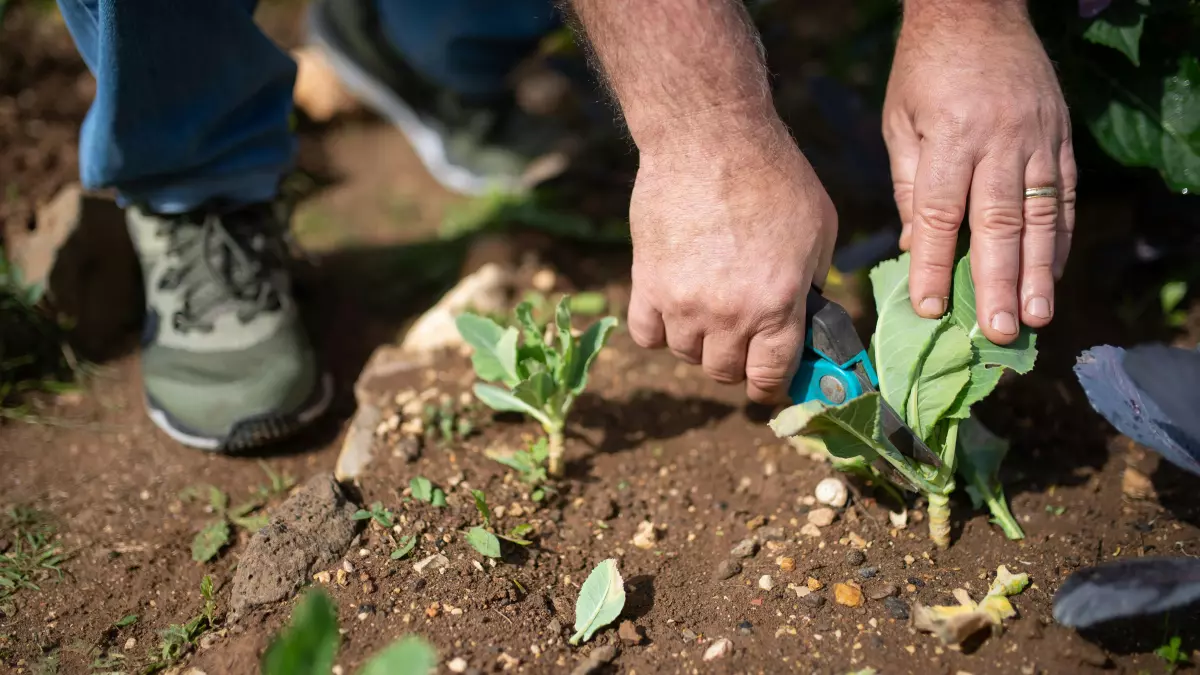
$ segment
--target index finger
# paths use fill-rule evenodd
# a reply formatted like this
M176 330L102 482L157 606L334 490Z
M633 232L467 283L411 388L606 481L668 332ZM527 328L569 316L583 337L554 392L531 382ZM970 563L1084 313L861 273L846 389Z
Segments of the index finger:
M973 171L973 159L956 133L928 138L923 145L914 187L913 204L913 221L909 289L913 309L924 318L940 318L947 309L959 230L963 220Z

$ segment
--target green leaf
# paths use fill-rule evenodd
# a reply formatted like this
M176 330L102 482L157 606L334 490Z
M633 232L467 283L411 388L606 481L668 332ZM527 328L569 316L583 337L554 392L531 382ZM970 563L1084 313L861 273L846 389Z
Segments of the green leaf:
M410 480L410 488L414 499L428 503L432 502L433 494L433 483L428 479L421 476L416 476Z
M845 460L864 458L868 463L876 457L883 458L920 489L931 492L939 489L915 469L882 435L880 424L880 393L871 392L839 406L826 406L818 400L786 408L770 422L770 427L779 438L802 436L819 441L830 456Z
M433 490L430 504L436 507L446 507L447 504L445 492L440 488L435 487Z
M959 326L946 323L937 331L932 345L927 354L919 361L917 373L908 396L906 420L909 425L924 441L929 442L935 426L955 402L970 379L970 366L972 358L972 347L965 331Z
M307 592L297 606L288 625L271 643L262 657L261 669L262 675L326 675L332 670L340 641L338 629L336 609L328 597L320 591Z
M402 537L398 544L398 548L391 552L390 557L393 560L399 560L404 558L412 552L417 542L417 537L413 535Z
M879 382L879 390L885 400L901 415L906 415L908 396L916 379L921 359L929 349L941 321L922 318L913 310L908 290L910 256L906 253L895 259L882 262L870 271L870 275L878 316L874 340L874 363Z
M512 390L512 394L533 408L540 410L546 410L555 393L557 388L554 378L547 371L533 373L528 379L517 384Z
M1163 315L1170 315L1179 305L1187 294L1188 289L1188 285L1186 281L1172 281L1164 283L1160 290L1160 304Z
M576 315L583 316L598 316L604 313L607 308L607 298L602 292L582 292L570 297L568 305L570 312Z
M115 622L114 627L121 628L129 626L137 623L138 619L138 615L134 614L131 614L126 616Z
M1178 59L1172 71L1154 74L1138 72L1110 74L1095 64L1088 62L1086 95L1081 97L1088 126L1103 149L1120 162L1128 166L1152 167L1159 170L1169 187L1177 191L1200 192L1200 63L1195 55L1184 55Z
M1140 66L1139 50L1145 19L1145 9L1136 2L1118 2L1113 4L1091 22L1083 34L1084 39L1093 43L1113 48L1122 53L1136 66Z
M566 375L565 384L567 389L576 396L582 393L587 385L589 371L597 355L604 346L618 323L616 318L610 316L604 318L588 327L583 334L579 337L570 362L566 367Z
M358 509L352 516L352 520L364 520L369 519L373 516L371 512L363 509Z
M226 493L215 486L209 484L208 489L208 498L213 511L219 514L226 510L228 506L228 496Z
M1036 360L1036 334L1027 327L1023 326L1016 340L1008 345L996 345L986 338L981 331L976 314L976 298L968 253L961 258L956 267L953 284L953 293L950 318L954 324L965 330L971 341L973 351L969 385L960 395L946 415L950 418L961 419L968 416L970 407L990 394L998 383L1004 368L1009 368L1020 374L1028 373L1033 367Z
M389 646L368 661L358 675L429 675L437 665L437 653L431 645L419 636L411 635L400 639Z
M960 421L957 446L958 460L958 472L968 483L967 489L973 500L978 502L977 506L986 504L991 512L994 520L1010 539L1022 539L1024 534L1019 524L1009 511L1002 484L999 479L999 469L1009 449L1008 442L996 436L973 417Z
M192 557L195 562L206 562L212 559L228 544L230 537L230 530L228 522L222 518L211 522L194 537L191 548Z
M595 567L582 585L576 605L575 633L570 639L570 644L576 645L591 638L596 631L617 619L624 606L626 596L622 579L615 559L607 559Z
M486 497L483 491L479 490L472 490L475 505L483 520L485 527L491 525L491 513L486 500Z
M530 546L532 542L524 538L524 535L533 530L532 525L526 524L520 524L511 529L507 535L498 535L499 537L518 545L523 546Z
M519 333L515 327L503 328L490 319L468 313L464 313L456 318L456 325L463 339L473 348L472 361L477 376L486 381L500 381L510 386L518 382L517 365L517 344Z
M530 416L537 420L545 426L553 426L551 421L544 412L533 407L510 392L492 385L477 383L473 388L474 395L486 405L494 410L504 412L519 412Z
M525 345L544 345L543 338L543 331L542 327L535 319L533 315L533 304L528 301L523 301L516 307L515 314L522 329L524 341Z
M235 525L250 532L256 532L269 524L269 516L265 513L261 513L247 516L237 516L230 514L230 521Z
M501 554L499 541L497 537L492 533L479 526L475 526L469 530L466 536L467 542L477 551L483 555L492 558L500 558Z

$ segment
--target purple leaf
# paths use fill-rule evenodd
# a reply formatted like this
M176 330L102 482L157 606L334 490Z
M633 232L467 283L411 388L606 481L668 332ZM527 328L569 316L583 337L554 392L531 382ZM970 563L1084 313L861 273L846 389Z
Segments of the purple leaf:
M1111 0L1079 0L1079 15L1083 18L1094 18L1111 4Z
M1127 559L1106 563L1077 571L1066 580L1054 597L1053 617L1061 624L1075 628L1084 628L1109 620L1162 613L1200 601L1200 559L1185 557L1145 557Z
M1200 422L1196 419L1200 410L1200 375L1200 353L1157 345L1144 345L1128 351L1110 346L1098 346L1084 352L1079 358L1074 370L1093 408L1121 432L1141 444L1150 447L1174 464L1200 476Z

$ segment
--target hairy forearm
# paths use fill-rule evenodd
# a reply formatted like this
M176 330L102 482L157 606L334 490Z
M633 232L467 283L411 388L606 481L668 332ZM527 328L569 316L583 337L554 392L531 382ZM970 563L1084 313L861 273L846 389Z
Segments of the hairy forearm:
M904 24L908 27L958 27L960 33L968 35L974 30L985 30L997 21L1028 21L1027 0L903 0Z
M618 100L634 142L644 152L690 137L724 133L726 139L754 137L776 132L780 124L772 104L761 46L743 6L738 0L570 0L579 23L589 42L596 65Z

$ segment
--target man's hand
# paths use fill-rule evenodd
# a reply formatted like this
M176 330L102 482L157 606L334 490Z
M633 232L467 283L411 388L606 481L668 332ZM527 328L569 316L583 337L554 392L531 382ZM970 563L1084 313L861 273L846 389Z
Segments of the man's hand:
M645 347L668 347L683 360L701 365L714 378L725 383L746 380L750 398L769 403L783 395L795 370L804 338L804 304L811 281L825 279L836 233L836 216L830 200L773 109L761 47L740 0L571 0L601 70L616 97L641 158L630 209L634 259L629 328L634 340Z
M832 201L782 125L773 124L758 138L741 145L717 132L707 138L673 134L674 144L658 153L642 151L630 208L630 221L634 247L633 286L628 320L631 336L641 346L655 348L666 346L682 360L702 366L710 377L725 384L746 381L750 399L772 403L785 391L795 371L805 332L804 300L812 281L825 279L836 236L837 220Z
M1001 345L1015 340L1021 322L1034 328L1049 324L1054 312L1054 285L1066 262L1074 220L1076 174L1067 109L1052 66L1029 21L1023 0L908 0L888 88L883 129L889 151L897 204L903 225L901 247L912 252L910 292L917 313L934 319L944 313L949 295L958 231L965 215L971 222L971 261L979 321L985 336ZM1057 187L1058 198L1024 198L1025 188Z

